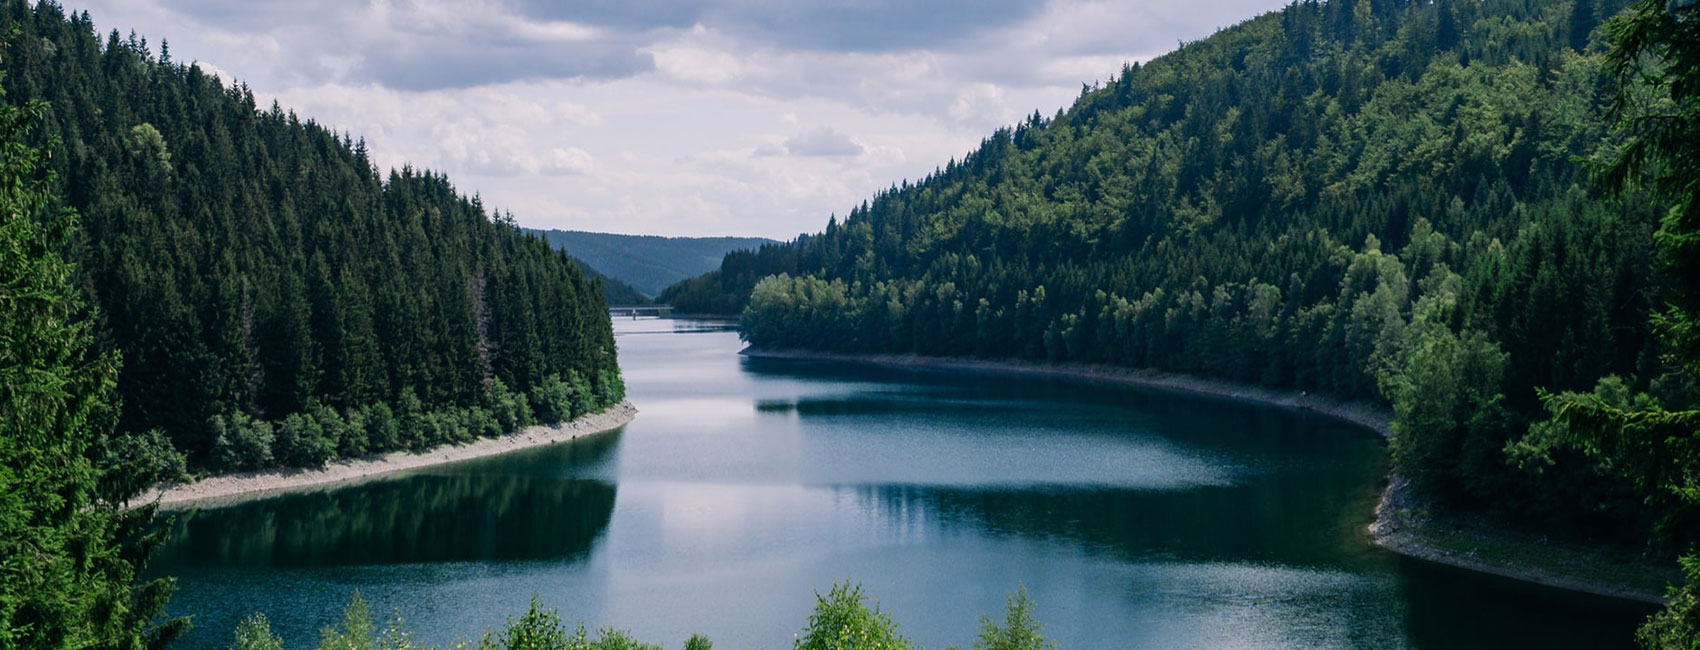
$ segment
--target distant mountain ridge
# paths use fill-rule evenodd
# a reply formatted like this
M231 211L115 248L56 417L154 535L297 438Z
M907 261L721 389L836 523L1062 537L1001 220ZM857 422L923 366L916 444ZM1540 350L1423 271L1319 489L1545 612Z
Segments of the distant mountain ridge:
M534 230L554 247L564 249L573 257L608 277L616 279L649 296L654 296L676 282L705 273L719 267L724 256L731 251L754 249L778 241L755 237L668 237L649 235L632 235L565 230Z

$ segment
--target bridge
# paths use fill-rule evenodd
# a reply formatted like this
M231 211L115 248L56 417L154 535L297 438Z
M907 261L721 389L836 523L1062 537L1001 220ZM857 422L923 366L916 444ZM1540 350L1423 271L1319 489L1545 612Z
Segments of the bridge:
M658 318L670 316L673 308L669 305L656 304L654 305L643 305L609 306L608 310L610 317L629 317L633 319L644 317L654 317Z

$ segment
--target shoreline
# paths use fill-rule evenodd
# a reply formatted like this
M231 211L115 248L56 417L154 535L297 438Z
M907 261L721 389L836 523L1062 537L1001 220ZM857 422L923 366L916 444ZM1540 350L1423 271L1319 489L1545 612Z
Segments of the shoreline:
M1554 541L1534 533L1514 530L1481 521L1479 516L1433 516L1416 496L1407 478L1391 475L1376 504L1373 521L1368 528L1371 541L1379 547L1407 557L1462 569L1592 595L1659 605L1666 605L1665 586L1681 580L1673 558L1668 568L1621 547L1583 545L1571 542Z
M1546 540L1480 522L1434 521L1411 492L1408 481L1390 475L1374 509L1374 520L1366 530L1371 543L1392 553L1424 561L1570 591L1655 604L1665 604L1663 586L1648 582L1649 576L1674 576L1674 567L1666 571L1607 550L1548 544ZM990 360L887 354L849 354L790 349L758 349L751 345L738 353L745 357L858 364L897 369L1055 379L1186 393L1322 414L1372 431L1391 440L1391 411L1373 404L1340 401L1300 391L1282 391L1167 372L1081 363L1052 364L1018 360ZM1511 556L1538 545L1555 566L1544 566ZM1622 571L1634 571L1641 580L1633 582L1594 577L1587 574L1625 575Z
M323 468L275 468L208 477L193 483L151 488L131 502L137 504L156 503L163 510L173 510L210 501L232 502L348 482L568 441L617 429L630 422L639 411L628 401L623 401L602 411L583 415L571 421L554 425L538 425L496 438L481 438L468 443L437 446L421 452L397 451L357 458L332 460Z
M1231 382L1147 369L1132 369L1106 365L1073 363L1055 364L1018 360L963 359L915 355L871 354L864 355L796 350L764 350L747 347L738 354L746 357L859 364L901 369L1056 379L1170 391L1322 414L1374 432L1385 438L1391 438L1391 412L1376 405L1359 402L1344 402L1299 391L1280 391Z

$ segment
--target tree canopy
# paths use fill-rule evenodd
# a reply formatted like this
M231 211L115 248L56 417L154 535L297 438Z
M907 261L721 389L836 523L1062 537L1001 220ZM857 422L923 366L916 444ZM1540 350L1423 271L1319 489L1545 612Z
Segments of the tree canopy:
M1161 369L1388 405L1393 412L1397 469L1444 504L1496 510L1523 523L1589 536L1639 540L1673 504L1572 444L1523 444L1530 426L1550 419L1537 390L1587 394L1612 376L1670 406L1693 399L1661 364L1665 349L1647 320L1670 277L1655 271L1668 201L1648 186L1605 192L1582 160L1612 158L1626 143L1602 94L1614 75L1598 25L1624 8L1622 2L1336 0L1294 3L1122 72L1053 116L1034 114L925 178L882 191L818 234L726 258L718 271L675 286L667 299L677 308L743 311L742 335L756 346L1094 363Z
M55 4L2 0L0 28L18 34L5 42L5 91L16 100L46 102L40 128L29 136L57 177L48 190L82 215L82 227L66 253L80 265L76 283L97 311L97 348L123 357L116 383L119 432L129 438L157 430L197 468L224 470L280 464L317 465L333 457L429 446L573 417L618 401L623 395L605 304L595 283L564 255L458 191L442 174L407 167L380 173L363 143L275 105L258 107L249 87L225 84L198 67L155 56L143 37L97 36L88 13L66 14Z

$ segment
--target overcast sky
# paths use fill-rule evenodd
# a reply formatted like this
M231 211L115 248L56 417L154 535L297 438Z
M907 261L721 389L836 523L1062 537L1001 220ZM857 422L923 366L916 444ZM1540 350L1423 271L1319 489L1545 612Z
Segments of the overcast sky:
M100 30L136 31L156 51L163 38L176 61L196 61L228 81L245 81L265 105L274 99L306 118L365 138L381 169L406 163L446 172L462 193L476 193L528 226L642 234L791 236L822 229L828 219L902 179L916 179L973 149L986 134L1037 110L1048 116L1072 101L1083 85L1108 80L1127 61L1142 61L1282 4L1286 0L1123 0L1110 2L983 0L567 0L65 0L66 9L87 9Z

